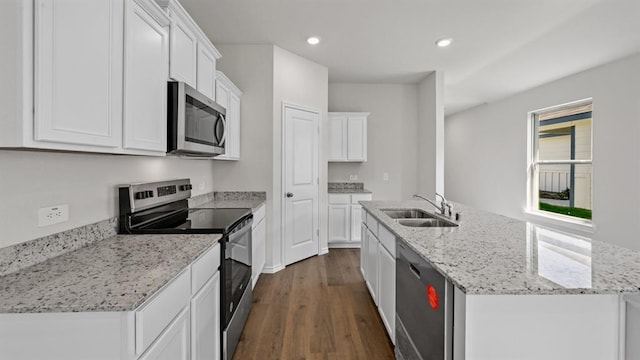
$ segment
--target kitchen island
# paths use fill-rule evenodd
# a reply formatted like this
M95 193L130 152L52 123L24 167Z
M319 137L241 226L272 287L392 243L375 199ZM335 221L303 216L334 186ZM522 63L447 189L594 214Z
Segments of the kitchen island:
M418 209L433 213L435 209L426 202L414 201L390 202L373 201L361 203L365 210L364 227L379 226L380 243L384 246L383 235L388 232L428 262L454 286L453 307L453 359L624 359L624 294L640 293L640 254L634 251L471 208L460 204L454 204L454 209L462 213L461 221L452 227L410 227L402 225L384 213L382 209ZM384 293L391 290L380 287L378 296L383 302Z

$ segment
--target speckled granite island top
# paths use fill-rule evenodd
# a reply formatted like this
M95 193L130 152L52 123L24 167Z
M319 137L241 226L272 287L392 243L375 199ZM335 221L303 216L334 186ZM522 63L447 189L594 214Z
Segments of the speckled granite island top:
M99 311L130 311L135 309L195 260L199 255L219 241L221 235L191 235L118 235L89 245L16 272L0 277L0 313L76 312Z
M425 202L409 201L398 202L362 201L363 207L386 227L398 236L461 290L470 295L515 294L597 294L640 293L640 252L635 251L599 241L591 240L522 221L456 204L453 209L463 212L459 227L427 228L408 227L401 225L383 213L380 209L401 208L418 208L433 213L433 207Z

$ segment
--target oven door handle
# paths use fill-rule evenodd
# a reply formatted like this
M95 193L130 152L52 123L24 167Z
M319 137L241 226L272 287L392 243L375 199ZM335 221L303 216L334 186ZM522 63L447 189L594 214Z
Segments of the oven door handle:
M234 240L238 238L241 238L246 233L251 231L252 229L252 225L253 221L252 220L247 222L244 226L242 226L240 230L233 232L228 235L228 239L227 242L234 242L231 240Z

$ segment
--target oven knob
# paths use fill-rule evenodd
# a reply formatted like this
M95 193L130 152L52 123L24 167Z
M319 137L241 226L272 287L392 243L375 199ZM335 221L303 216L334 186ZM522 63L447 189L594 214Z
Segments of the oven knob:
M145 196L146 194L145 198L153 197L154 195L152 190L147 190L149 191L145 191Z
M146 199L146 192L142 191L138 192L136 192L134 196L136 200Z
M191 184L187 184L185 185L181 185L179 188L180 191L185 191L190 190L192 189L192 185Z

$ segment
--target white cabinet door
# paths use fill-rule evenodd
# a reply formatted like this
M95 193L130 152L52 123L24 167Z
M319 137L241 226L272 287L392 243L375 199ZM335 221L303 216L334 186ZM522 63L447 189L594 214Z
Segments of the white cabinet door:
M329 154L328 161L347 161L347 116L338 116L328 115L329 141Z
M219 359L221 351L220 344L220 272L216 272L196 295L191 299L191 360L214 359Z
M265 245L266 241L266 222L263 218L258 224L252 231L252 286L255 286L260 275L264 267L266 259Z
M127 7L125 15L125 80L124 131L124 147L130 149L157 151L162 154L166 153L167 90L168 64L168 34L166 28L161 25L134 1L126 1Z
M216 102L226 108L225 139L225 154L215 158L218 160L240 160L240 110L241 104L240 100L241 92L223 73L217 71L216 90Z
M350 226L351 230L350 241L353 242L357 242L361 241L361 231L359 226L361 223L362 214L361 216L362 209L362 205L350 205Z
M216 81L216 89L215 93L216 97L216 102L227 109L228 109L229 105L230 97L230 89L221 82L220 81Z
M240 99L236 94L231 93L228 110L226 123L230 128L227 134L226 143L228 150L228 157L237 161L240 157Z
M34 70L35 100L34 137L36 141L43 141L106 147L120 147L122 140L122 103L123 9L121 1L113 0L79 1L75 0L35 0L35 55Z
M205 46L198 42L197 65L197 90L206 96L212 99L215 99L216 75L216 59L212 52Z
M367 239L367 251L368 255L367 262L367 286L370 292L371 296L377 306L378 304L378 285L379 287L378 278L379 269L378 271L379 261L378 259L379 255L379 243L377 238L368 230Z
M170 75L172 79L184 82L194 88L197 86L196 80L197 58L198 54L197 39L194 33L188 24L183 21L179 16L173 15L170 34Z
M379 313L391 340L395 345L395 300L396 288L395 277L396 273L395 266L396 264L395 259L384 247L380 246L379 249L379 282L378 297Z
M347 158L350 161L367 161L367 116L349 116L347 130L347 145L348 143Z
M159 337L138 360L189 360L189 354L190 350L189 341L190 336L189 321L189 307L185 307L168 327L164 331Z
M329 206L329 242L344 242L349 241L350 235L350 224L351 220L350 215L350 205L334 204Z
M361 231L361 237L360 260L360 266L363 277L366 283L367 279L368 249L368 231L366 226L363 222L360 227Z
M625 351L626 359L640 359L640 344L637 340L640 336L640 296L636 295L625 295L626 304L625 315L626 316L625 333Z

